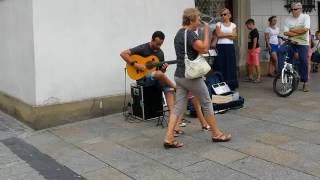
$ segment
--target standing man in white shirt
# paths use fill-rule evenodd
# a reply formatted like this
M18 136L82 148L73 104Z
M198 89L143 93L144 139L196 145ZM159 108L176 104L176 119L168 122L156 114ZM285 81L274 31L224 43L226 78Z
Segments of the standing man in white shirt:
M301 81L303 82L303 91L305 92L309 91L308 86L307 88L308 76L308 63L307 59L308 49L310 39L309 38L310 20L310 16L302 13L302 4L298 2L299 3L293 3L291 6L292 16L288 17L285 21L284 28L284 35L288 36L291 40L297 43L293 47L294 51L298 53L299 57L299 73L301 77Z

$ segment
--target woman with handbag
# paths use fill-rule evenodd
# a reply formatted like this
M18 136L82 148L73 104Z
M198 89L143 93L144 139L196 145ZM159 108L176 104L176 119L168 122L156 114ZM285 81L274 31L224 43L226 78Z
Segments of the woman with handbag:
M178 62L174 77L176 84L176 100L174 112L170 113L168 126L164 142L164 148L178 148L183 146L183 143L177 142L174 138L174 128L177 122L178 118L182 116L186 109L187 103L187 96L189 91L199 99L206 121L212 129L211 137L213 142L223 142L231 140L231 135L229 134L222 133L218 127L217 124L208 90L203 80L202 75L208 71L206 62L201 61L201 57L200 54L208 53L209 39L209 25L204 22L204 39L200 40L194 31L200 26L200 12L195 8L188 8L184 10L182 21L183 26L177 33L174 40L174 44Z
M240 86L238 84L236 68L236 57L235 53L234 40L236 39L237 35L236 28L236 24L232 23L231 20L231 13L229 9L225 8L221 10L221 14L222 22L218 22L216 25L216 34L218 38L217 44L217 48L218 54L213 67L215 71L219 71L223 76L224 79L232 91Z

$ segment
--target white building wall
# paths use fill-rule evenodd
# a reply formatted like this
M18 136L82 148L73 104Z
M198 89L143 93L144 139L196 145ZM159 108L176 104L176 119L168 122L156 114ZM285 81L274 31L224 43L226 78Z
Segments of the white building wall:
M32 0L1 0L0 3L0 91L29 104L35 104L35 79L33 45L32 18Z
M273 15L274 15L278 17L278 25L280 29L281 32L283 32L283 24L286 18L291 15L284 6L287 2L284 0L251 0L251 18L253 18L256 22L257 29L259 30L261 38L260 37L260 42L262 46L265 46L264 41L264 36L263 38L264 31L269 24L268 22L268 18ZM311 31L313 35L318 29L318 20L317 9L318 11L317 2L319 0L316 0L316 10L314 10L310 13L309 13L311 20Z
M167 35L163 47L165 57L170 60L175 58L173 43L174 36L181 24L181 17L184 8L194 6L194 0L116 0L33 0L33 17L36 83L36 104L39 105L77 101L94 97L124 94L125 88L124 62L119 55L122 50L150 41L152 33L156 30L161 30ZM174 65L169 70L170 78L173 75ZM127 91L129 88L129 83L133 82L127 78Z

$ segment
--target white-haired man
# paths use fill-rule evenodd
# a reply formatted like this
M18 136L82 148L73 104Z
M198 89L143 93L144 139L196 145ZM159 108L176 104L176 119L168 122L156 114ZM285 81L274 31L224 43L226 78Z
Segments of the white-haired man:
M302 13L302 4L300 3L293 3L291 6L292 16L288 17L285 21L284 26L284 35L288 36L292 41L296 42L296 43L293 47L293 51L297 53L298 53L299 63L299 73L301 77L301 81L303 82L303 91L305 92L309 91L307 87L308 77L308 63L307 58L309 42L310 16L306 14ZM278 66L283 67L283 64Z

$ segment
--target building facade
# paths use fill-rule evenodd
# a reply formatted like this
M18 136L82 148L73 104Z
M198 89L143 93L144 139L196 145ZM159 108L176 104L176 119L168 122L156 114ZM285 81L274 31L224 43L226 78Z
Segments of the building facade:
M183 9L205 1L208 5L205 10L212 16L219 16L219 9L226 6L233 11L233 20L238 26L238 32L239 36L236 42L239 72L244 69L246 56L247 31L244 24L247 18L254 18L257 22L257 26L261 33L267 25L267 18L271 15L278 15L281 21L290 14L284 7L287 1L281 0L153 0L119 0L115 1L101 0L90 1L82 0L1 0L0 5L0 108L35 128L39 129L77 120L86 119L121 111L124 103L124 95L129 93L130 83L134 82L125 75L124 64L119 55L122 50L150 41L152 33L157 30L162 30L166 35L163 49L167 60L175 59L173 40L176 32L181 25L181 17ZM312 20L312 32L318 29L318 13L314 10L311 14ZM168 74L173 80L174 65L169 67Z

